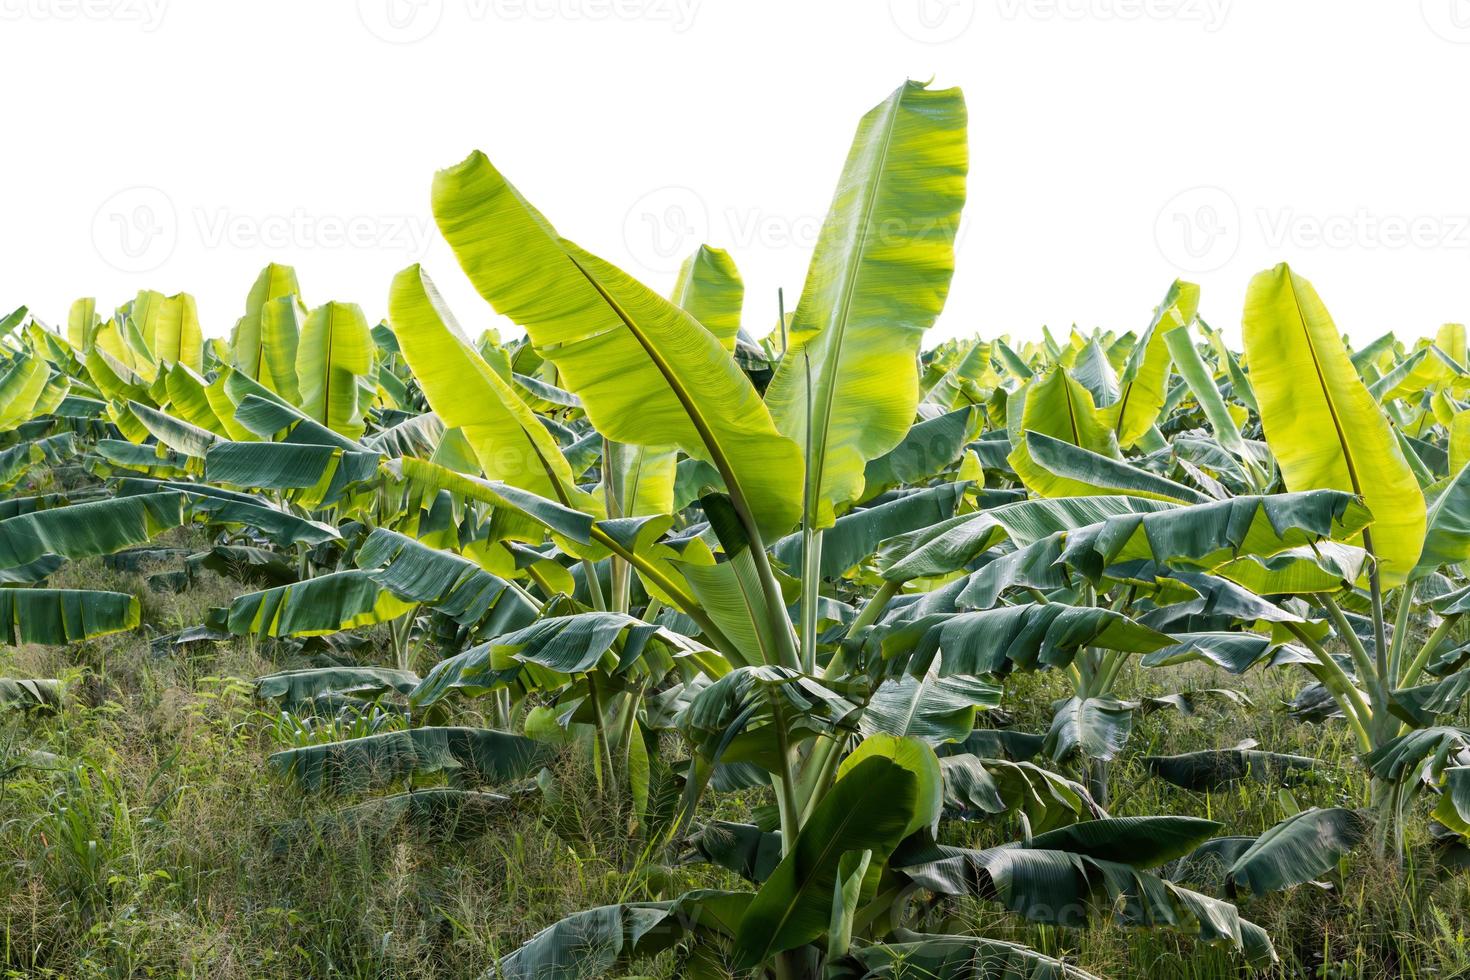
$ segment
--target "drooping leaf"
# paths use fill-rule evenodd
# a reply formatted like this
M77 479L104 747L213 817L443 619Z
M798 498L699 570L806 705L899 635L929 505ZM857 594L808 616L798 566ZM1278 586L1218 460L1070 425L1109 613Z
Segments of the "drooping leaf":
M728 939L751 899L750 893L702 890L687 893L672 901L633 903L603 906L579 912L547 927L510 955L501 958L492 974L497 980L594 980L635 957L654 955L688 938L709 943L713 937Z
M976 710L996 707L1000 704L1001 688L976 678L958 677L942 678L931 675L921 678L904 675L898 678L885 681L874 689L861 720L860 729L865 735L880 731L891 735L915 738L932 745L963 740L973 731Z
M778 432L764 403L718 339L689 315L616 268L561 237L480 152L436 176L433 201L436 220L477 290L500 312L525 328L539 352L556 365L568 388L582 399L588 418L603 436L620 443L659 446L673 445L718 467L729 491L744 500L762 533L780 535L800 517L800 448Z
M327 574L300 582L239 596L230 604L227 622L229 633L270 637L325 635L356 627L389 621L413 609L415 604L401 599L380 586L368 571L350 570Z
M418 266L411 266L394 278L389 304L392 324L403 354L431 405L446 426L459 428L467 438L485 476L567 504L575 481L567 462L547 430L506 381L501 378L466 341L435 287Z
M1243 852L1230 868L1228 881L1232 886L1246 888L1259 895L1303 884L1335 868L1339 860L1362 839L1365 829L1364 817L1356 811L1340 808L1310 808L1294 815L1268 830Z
M81 641L136 628L140 621L140 608L137 598L128 594L104 591L0 588L0 637L10 645L28 643L57 645Z
M486 729L458 727L425 727L377 734L343 741L310 745L276 752L267 760L272 773L289 779L307 793L356 793L387 786L411 777L447 773L471 782L497 784L528 775L551 760L551 749L523 736Z
M1309 757L1268 752L1245 748L1206 750L1170 756L1146 756L1140 761L1151 773L1176 786L1193 791L1211 791L1248 777L1270 783L1291 782L1296 774L1312 771L1319 767L1317 760Z

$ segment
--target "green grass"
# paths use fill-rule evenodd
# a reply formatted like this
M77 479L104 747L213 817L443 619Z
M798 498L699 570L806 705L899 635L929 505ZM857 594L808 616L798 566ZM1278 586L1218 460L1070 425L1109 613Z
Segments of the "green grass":
M406 840L281 840L273 829L331 804L310 800L268 777L265 758L296 735L251 694L251 678L282 666L246 640L154 653L148 639L192 623L241 590L237 583L207 573L178 595L151 591L144 572L122 574L89 560L65 568L57 585L132 591L144 600L143 630L70 648L0 648L0 676L64 678L65 706L55 716L0 714L0 753L40 749L66 760L62 771L19 770L0 782L0 967L15 977L474 977L541 927L577 910L616 901L659 897L691 885L716 883L708 870L657 868L615 816L602 812L577 761L568 758L557 775L564 794L555 812L532 795L492 833L470 844L430 846ZM1365 791L1343 726L1296 724L1279 708L1302 681L1288 670L1239 678L1194 666L1130 675L1128 693L1153 694L1183 687L1236 687L1255 699L1256 711L1206 711L1191 717L1160 711L1143 720L1112 774L1113 814L1186 813L1223 821L1226 834L1256 834L1282 819L1288 806L1359 805ZM1349 859L1330 890L1307 886L1287 895L1242 899L1242 913L1268 929L1282 954L1282 976L1444 978L1470 970L1470 889L1463 878L1433 876L1419 818L1410 866L1402 877L1362 856ZM1027 925L991 906L968 902L927 909L936 925L1016 940L1070 958L1101 976L1219 978L1249 975L1234 955L1170 933L1125 931L1104 923L1080 932ZM1247 737L1271 750L1311 755L1338 767L1283 797L1276 789L1251 782L1211 795L1187 793L1145 776L1139 756L1230 746ZM1059 677L1032 675L1010 680L1005 704L1022 730L1042 729L1062 688ZM983 845L1014 839L1016 826L979 822L947 828L950 839ZM755 795L720 800L721 815L738 818L764 800ZM666 962L638 964L646 975L668 975Z

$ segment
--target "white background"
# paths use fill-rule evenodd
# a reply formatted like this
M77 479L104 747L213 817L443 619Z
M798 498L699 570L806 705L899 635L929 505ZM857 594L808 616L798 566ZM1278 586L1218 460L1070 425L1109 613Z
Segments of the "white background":
M62 322L71 299L92 294L108 309L143 287L195 293L208 334L228 332L257 270L271 260L296 265L309 303L349 300L381 318L391 274L421 258L470 332L498 319L468 286L428 218L432 173L480 147L566 235L664 289L678 259L702 240L732 249L747 281L746 327L759 336L774 323L778 285L793 303L856 120L908 76L963 87L969 103L972 168L955 285L935 335L1037 336L1042 325L1138 329L1176 275L1202 283L1205 319L1235 330L1248 277L1283 258L1316 283L1342 329L1361 342L1389 329L1416 336L1470 315L1469 0L597 0L0 0L0 178L0 307L28 304L47 322Z

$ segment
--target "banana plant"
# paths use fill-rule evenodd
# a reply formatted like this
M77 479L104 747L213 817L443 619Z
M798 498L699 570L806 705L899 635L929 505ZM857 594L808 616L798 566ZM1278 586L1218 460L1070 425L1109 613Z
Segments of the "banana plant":
M640 619L607 605L599 579L588 573L587 611L548 596L540 618L438 664L410 697L420 705L437 704L444 694L551 693L563 727L591 726L596 764L611 769L640 750L615 731L678 730L694 749L670 842L695 833L709 854L725 854L695 815L705 793L768 784L775 802L767 825L738 833L773 858L745 891L694 892L669 901L594 909L553 926L499 964L503 976L537 976L553 963L580 976L690 938L686 954L785 977L815 976L913 945L921 957L982 950L988 961L1066 972L1068 967L1022 949L910 934L905 896L923 888L937 898L968 893L903 870L922 866L948 798L957 812L1010 812L1042 786L1060 802L1035 817L1060 825L1105 814L1079 785L1002 758L942 766L934 746L963 742L998 694L994 656L929 668L865 652L868 632L899 599L905 578L887 584L856 609L839 601L873 576L881 542L1016 499L1016 493L981 491L979 459L967 450L978 416L959 401L977 361L966 358L932 400L963 417L921 422L917 339L939 311L947 286L964 173L963 104L958 95L908 84L864 118L777 369L764 400L729 352L727 324L710 329L692 313L728 308L700 302L697 274L719 277L710 253L695 254L670 302L560 235L481 153L435 178L434 215L470 280L490 305L525 329L556 400L581 413L603 440L603 488L616 484L618 446L685 456L695 485L678 514L625 515L626 493L581 494L568 474L576 469L504 376L461 332L420 269L408 269L394 282L392 328L432 410L476 446L477 474L405 456L400 472L423 487L517 512L539 526L574 568L621 560L640 583ZM1055 907L1149 895L1127 924L1163 921L1269 958L1269 943L1226 905L1167 886L1147 871L1165 858L1128 851L1137 837L1119 829L1117 839L1097 848L1098 871ZM1109 609L1087 609L1082 627L1062 626L1065 653L1118 636L1146 651L1174 641ZM1007 877L983 895L1041 920L1076 926L1076 910L1050 918ZM682 622L701 642L675 641L665 660L649 661L658 617ZM1089 847L1065 836L1042 841L1037 866ZM1192 848L1216 829L1202 824L1181 833ZM639 696L610 708L605 695L633 689ZM924 285L894 294L893 275Z

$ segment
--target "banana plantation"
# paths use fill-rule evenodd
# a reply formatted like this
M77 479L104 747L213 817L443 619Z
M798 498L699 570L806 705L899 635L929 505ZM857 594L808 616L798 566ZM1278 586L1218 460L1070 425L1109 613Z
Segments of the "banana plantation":
M442 974L523 980L634 976L965 980L1113 976L1439 976L1403 937L1437 923L1465 955L1462 877L1470 861L1470 635L1470 351L1458 323L1350 347L1309 281L1283 264L1252 279L1240 321L1178 280L1131 325L925 342L948 294L970 159L963 95L908 82L861 118L796 301L745 295L735 256L706 245L687 257L667 297L556 232L557 201L530 202L478 151L433 177L432 214L461 268L405 268L387 286L387 319L374 325L355 302L319 300L288 265L261 271L233 328L201 326L192 296L143 291L115 310L83 298L56 325L20 309L0 323L0 624L11 648L56 647L79 662L132 636L148 671L238 644L268 665L249 680L252 711L228 737L263 740L258 813L237 812L238 829L283 853L393 853L423 865L515 838L531 813L566 854L587 855L587 824L610 827L623 844L598 904L548 914L533 903L503 907L516 938ZM140 836L159 805L131 798L91 825L65 819L105 776L50 735L87 694L85 677L25 675L0 661L0 805L27 786L50 816L19 829L37 855L104 853L124 822ZM171 872L122 901L116 875L99 874L68 914L96 923L190 884ZM210 580L230 585L196 620L159 627L149 605ZM517 329L466 331L445 305L430 276L465 276L489 306L459 315ZM1094 959L1074 938L1100 929L1156 951L1151 967ZM1404 917L1354 947L1364 885L1396 895ZM5 954L14 976L67 975L35 938ZM135 592L103 589L76 568L137 570ZM320 975L387 975L334 960ZM1167 733L1202 720L1201 737L1180 746ZM306 915L281 904L241 915Z

